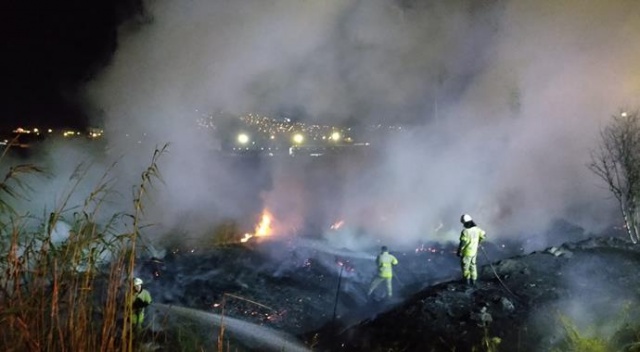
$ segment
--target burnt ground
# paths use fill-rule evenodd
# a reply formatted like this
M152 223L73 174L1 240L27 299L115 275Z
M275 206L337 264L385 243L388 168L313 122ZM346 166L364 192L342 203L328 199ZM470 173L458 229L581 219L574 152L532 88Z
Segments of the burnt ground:
M329 323L337 321L357 307L367 307L368 301L366 294L369 283L375 272L374 259L377 252L377 247L365 254L332 248L318 241L266 241L233 245L205 251L184 249L172 251L161 260L150 259L144 264L143 275L156 302L200 309L220 314L224 301L225 314L255 323L261 324L296 335L302 335L321 328ZM396 269L395 289L398 296L406 296L434 282L457 275L458 269L457 258L451 254L455 249L453 244L439 245L433 244L420 246L410 251L394 253L402 264ZM382 294L377 291L376 298Z
M384 300L379 292L372 297L366 297L368 285L375 272L372 261L377 249L365 254L332 249L318 243L298 240L254 242L247 245L235 245L206 251L174 250L163 258L146 261L142 271L155 302L197 309L236 318L293 335L315 351L469 351L489 340L497 343L500 351L549 351L562 345L564 333L559 317L566 316L579 331L609 338L621 329L610 322L622 322L623 314L637 317L636 305L640 297L640 249L621 238L599 237L519 255L517 245L498 246L487 242L479 259L480 279L476 288L460 283L458 261L454 254L455 244L423 244L411 250L393 252L399 260L394 281L396 295L392 301ZM631 337L619 338L619 344L628 343ZM244 350L262 350L254 345Z
M598 238L507 259L482 267L480 284L473 288L457 282L444 282L430 287L414 295L389 311L338 332L331 340L325 340L319 350L372 351L372 350L413 351L468 351L481 346L486 339L498 338L500 351L549 351L555 348L566 351L562 344L564 330L559 323L559 315L566 315L578 329L582 326L601 338L610 329L609 322L614 321L624 324L622 315L637 316L637 309L625 305L636 305L640 297L638 287L640 276L637 269L640 264L640 252L631 244L616 238ZM618 336L618 346L633 342Z

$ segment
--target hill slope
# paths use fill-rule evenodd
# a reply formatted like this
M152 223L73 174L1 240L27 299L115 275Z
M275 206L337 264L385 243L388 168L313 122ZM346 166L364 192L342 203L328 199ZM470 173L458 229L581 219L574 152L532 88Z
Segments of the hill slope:
M549 351L555 348L566 351L569 347L563 345L566 328L575 330L577 339L581 333L603 340L590 340L591 344L608 343L619 350L638 339L625 330L625 324L638 316L637 304L640 297L640 252L636 246L617 238L596 238L507 259L482 267L480 281L475 288L456 282L444 282L427 288L403 302L373 302L369 304L370 317L361 323L346 328L328 327L316 333L320 342L314 350L331 351L471 351L475 346L480 352L492 344L502 351ZM386 303L391 309L374 317L372 312L383 310Z

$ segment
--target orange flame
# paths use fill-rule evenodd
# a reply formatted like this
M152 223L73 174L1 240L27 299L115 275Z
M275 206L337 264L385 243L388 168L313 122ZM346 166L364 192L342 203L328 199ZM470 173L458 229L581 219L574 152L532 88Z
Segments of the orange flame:
M273 230L271 226L273 217L269 211L265 209L261 217L261 220L255 229L255 233L253 234L246 233L240 242L247 242L250 238L255 237L264 237L272 235Z
M256 232L255 236L260 237L269 236L272 232L271 224L272 222L272 217L271 213L266 210L264 210L260 222L256 228Z

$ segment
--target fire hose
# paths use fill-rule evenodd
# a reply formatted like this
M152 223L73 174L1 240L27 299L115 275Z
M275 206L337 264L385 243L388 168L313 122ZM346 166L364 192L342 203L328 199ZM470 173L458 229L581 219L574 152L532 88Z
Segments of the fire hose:
M511 291L501 279L498 274L493 265L483 246L479 246L491 268L495 276L503 288L514 297L518 298L518 296Z

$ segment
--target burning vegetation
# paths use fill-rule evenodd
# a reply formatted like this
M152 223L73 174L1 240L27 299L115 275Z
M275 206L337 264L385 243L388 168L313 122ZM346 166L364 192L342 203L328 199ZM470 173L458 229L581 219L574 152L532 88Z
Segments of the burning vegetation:
M247 242L250 238L257 237L265 237L273 235L272 221L273 223L273 215L269 211L265 209L262 214L260 222L256 226L254 233L246 233L240 242Z
M426 241L390 248L399 261L395 271L393 300L366 291L376 272L375 258L380 242L358 251L341 247L321 236L285 235L276 213L264 208L252 232L241 235L236 226L221 226L220 233L229 234L233 241L194 248L169 250L163 255L151 255L144 248L142 219L145 195L159 172L155 161L164 150L158 150L135 189L132 212L111 216L108 224L101 223L100 205L107 199L108 187L104 182L96 186L80 209L64 202L44 219L34 222L32 217L17 214L11 207L22 187L21 174L40 173L39 167L23 165L10 168L0 186L2 250L0 289L0 348L9 351L32 350L137 350L142 346L168 351L177 350L258 351L277 350L352 351L474 350L479 351L635 351L639 343L637 322L640 249L635 245L633 203L628 194L618 200L624 204L625 226L590 239L583 229L562 224L551 234L576 240L525 253L522 242L493 241L485 243L479 258L480 274L478 286L470 287L461 282L455 242ZM137 334L126 320L130 313L128 283L134 275L142 278L153 299L143 333ZM340 219L325 227L330 238L343 236L348 221ZM609 160L601 155L600 171L605 172ZM85 174L79 168L72 179Z

